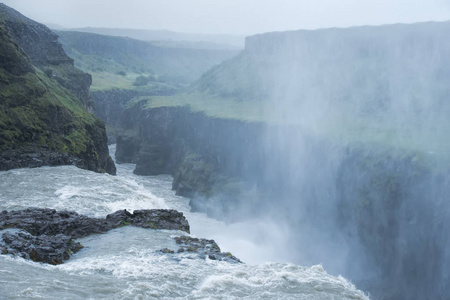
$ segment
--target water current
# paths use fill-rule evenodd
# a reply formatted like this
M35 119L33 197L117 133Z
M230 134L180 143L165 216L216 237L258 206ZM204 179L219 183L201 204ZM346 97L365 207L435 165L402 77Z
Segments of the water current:
M177 249L173 237L186 234L178 231L155 230L129 227L123 227L104 234L88 236L79 240L85 247L64 264L55 266L38 263L6 255L0 255L0 299L369 299L342 276L330 276L321 266L303 267L284 261L285 256L279 245L286 243L276 233L289 228L274 228L275 224L257 220L228 225L222 222L212 219L201 213L191 213L188 199L175 195L171 188L171 177L166 175L145 177L133 175L134 164L122 164L118 166L117 176L96 173L69 166L20 169L0 172L0 210L16 210L32 207L64 209L95 217L101 217L120 209L132 211L136 209L169 208L182 211L190 223L192 236L214 239L224 251L229 251L242 260L245 264L234 264L199 258L191 254L179 254L171 255L160 253L159 248ZM113 154L115 150L113 145L110 150Z

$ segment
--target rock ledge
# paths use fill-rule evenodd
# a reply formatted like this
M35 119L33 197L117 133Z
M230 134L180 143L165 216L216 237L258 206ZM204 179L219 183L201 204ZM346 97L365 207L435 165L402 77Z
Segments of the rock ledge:
M2 254L11 254L35 261L53 264L61 264L73 254L83 248L81 244L73 240L93 234L104 233L112 229L128 225L153 229L181 230L189 233L190 229L188 222L182 213L175 210L156 209L148 210L135 210L132 214L124 209L108 215L105 219L91 218L72 211L58 211L51 209L30 208L25 210L15 211L1 211L0 216L0 230L4 231L1 236L0 243L0 250Z

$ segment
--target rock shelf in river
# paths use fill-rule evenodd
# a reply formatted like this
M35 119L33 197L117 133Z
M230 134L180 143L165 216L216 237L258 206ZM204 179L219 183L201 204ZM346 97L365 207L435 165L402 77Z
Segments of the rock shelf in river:
M108 215L105 219L93 218L82 215L72 211L58 211L51 209L30 208L25 210L13 211L4 211L0 213L0 230L4 230L0 240L0 250L2 254L11 254L35 261L53 264L60 264L69 259L72 254L83 248L81 244L73 240L93 234L104 233L112 229L128 225L145 228L155 229L178 230L189 233L190 229L188 222L182 213L175 210L158 209L146 210L135 210L132 214L124 209Z
M177 251L166 248L160 250L160 252L165 253L171 254L184 253L196 253L200 259L204 259L208 258L212 260L226 261L232 263L241 263L241 260L234 256L229 252L222 252L217 244L214 240L210 240L201 238L197 238L186 236L180 236L174 238L176 242L179 247Z

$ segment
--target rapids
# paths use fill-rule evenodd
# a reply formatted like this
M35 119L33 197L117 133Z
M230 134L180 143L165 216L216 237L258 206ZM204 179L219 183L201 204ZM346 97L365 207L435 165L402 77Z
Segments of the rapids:
M119 209L133 210L138 209L167 208L183 211L191 226L191 236L215 239L223 251L230 251L247 264L233 264L206 259L202 260L188 253L170 256L157 251L163 248L177 249L172 237L185 234L181 232L125 227L113 230L105 234L93 235L79 240L85 247L64 264L56 266L47 265L5 255L0 255L0 299L369 299L342 276L331 276L320 266L302 267L283 261L283 252L276 246L284 242L276 233L287 228L273 228L277 224L267 224L264 219L229 225L210 218L201 213L191 213L188 199L173 194L170 176L157 176L141 177L133 174L134 165L122 164L118 166L118 176L99 174L69 166L20 169L0 172L0 210L13 210L36 207L73 210L81 214L98 217L102 217Z

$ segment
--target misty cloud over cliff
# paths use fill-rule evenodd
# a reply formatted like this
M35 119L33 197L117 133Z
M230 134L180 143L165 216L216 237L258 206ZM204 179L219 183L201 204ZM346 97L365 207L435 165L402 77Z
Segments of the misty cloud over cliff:
M67 0L63 1L55 0L5 0L2 1L39 22L58 24L67 28L88 27L132 28L147 29L165 29L182 32L248 35L258 33L275 31L332 27L345 27L359 25L377 25L391 23L409 23L423 21L443 21L449 18L450 7L445 0L435 0L363 1L348 0L338 1L321 0L317 1L295 0L274 1L270 0L256 0L244 1L234 0L220 1L198 0L186 1L182 0L152 1L131 0L127 1L117 0L107 1Z

